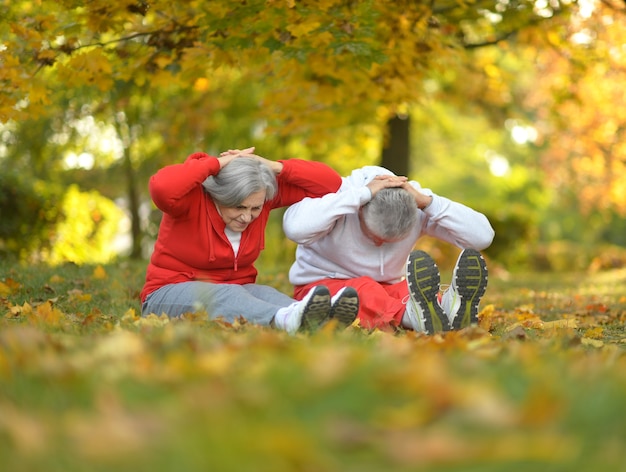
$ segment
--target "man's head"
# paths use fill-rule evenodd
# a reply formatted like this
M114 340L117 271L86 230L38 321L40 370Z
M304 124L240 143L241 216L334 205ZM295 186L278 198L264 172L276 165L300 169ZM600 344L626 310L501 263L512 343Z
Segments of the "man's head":
M387 242L392 242L400 240L407 236L411 228L417 224L418 216L416 202L409 192L399 187L380 189L371 200L361 208L359 214L362 229L365 235L374 241L377 246Z

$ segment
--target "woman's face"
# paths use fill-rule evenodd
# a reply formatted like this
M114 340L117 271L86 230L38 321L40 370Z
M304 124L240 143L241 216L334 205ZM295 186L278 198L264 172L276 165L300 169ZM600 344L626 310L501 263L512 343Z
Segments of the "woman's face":
M227 228L235 232L243 232L253 220L254 220L260 215L265 199L266 192L263 190L251 194L235 207L230 207L222 206L218 204L217 207Z

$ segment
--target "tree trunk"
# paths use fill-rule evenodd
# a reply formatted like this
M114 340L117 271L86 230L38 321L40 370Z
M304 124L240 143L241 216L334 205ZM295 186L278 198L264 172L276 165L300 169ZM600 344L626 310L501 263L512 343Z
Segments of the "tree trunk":
M123 155L122 159L127 188L128 210L130 214L131 224L131 249L129 255L130 259L142 259L142 239L141 222L139 212L139 196L136 183L136 175L132 160L131 151L131 144L132 140L130 139L131 127L129 123L116 120L115 124L117 132L123 144Z
M130 155L131 151L129 147L124 147L124 165L127 182L127 187L128 207L131 219L131 251L129 255L130 259L141 259L142 255L142 236L139 211L139 201L138 192L136 184L135 172Z
M398 175L408 176L410 164L410 117L395 115L387 123L386 133L382 151L382 161L381 165Z

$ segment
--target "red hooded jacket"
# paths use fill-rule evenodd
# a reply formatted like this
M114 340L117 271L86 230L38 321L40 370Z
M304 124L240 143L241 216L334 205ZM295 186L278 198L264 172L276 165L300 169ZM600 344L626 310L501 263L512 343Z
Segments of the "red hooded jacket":
M219 172L220 164L217 158L204 153L194 153L188 157L184 163L167 166L159 170L149 181L149 188L153 201L163 214L158 236L150 262L147 268L146 281L141 293L141 302L145 301L148 294L165 285L197 280L204 280L216 283L242 284L255 282L257 274L254 264L264 246L265 230L271 209L290 205L308 197L318 197L338 190L342 182L339 174L323 163L295 159L281 160L284 169L277 175L278 192L272 200L266 201L260 214L242 233L239 250L236 257L225 233L225 224L210 196L204 191L202 184L206 178Z

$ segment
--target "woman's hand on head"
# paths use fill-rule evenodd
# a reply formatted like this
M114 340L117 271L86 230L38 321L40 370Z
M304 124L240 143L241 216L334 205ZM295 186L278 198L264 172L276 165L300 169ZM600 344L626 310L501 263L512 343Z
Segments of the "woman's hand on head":
M218 160L220 163L220 168L223 168L234 159L241 157L250 157L253 152L254 152L255 148L253 147L242 149L242 150L237 149L225 151L220 153Z
M230 156L239 157L247 155L254 153L255 147L248 147L250 148L243 149L241 150L237 149L225 151L221 153L220 152L220 157L225 157Z
M220 153L220 157L218 159L222 168L234 159L241 157L245 157L252 158L258 160L269 167L275 174L279 174L282 171L283 167L282 163L276 161L272 161L265 158L261 156L254 154L255 147L251 147L241 150L236 149L234 150L230 150Z

